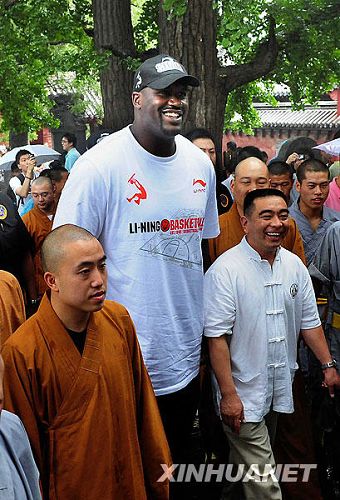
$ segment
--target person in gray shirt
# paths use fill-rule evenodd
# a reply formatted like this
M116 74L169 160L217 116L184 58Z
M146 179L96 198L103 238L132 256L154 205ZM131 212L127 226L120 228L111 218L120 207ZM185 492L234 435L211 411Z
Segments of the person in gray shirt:
M15 414L2 410L3 400L3 383L4 363L0 354L0 496L1 500L41 500L41 495L39 485L39 474L33 456L27 435L21 420Z
M289 208L290 215L295 219L302 237L306 256L307 266L312 262L327 230L331 224L340 219L340 213L330 209L324 205L329 192L329 171L327 166L319 160L315 159L306 159L299 167L297 171L297 178L296 187L299 197Z
M325 322L325 334L332 357L336 360L338 372L340 365L340 254L339 250L340 246L340 222L338 221L331 225L327 231L313 261L310 265L308 270L312 278L319 280L323 284L328 300L328 307L327 316ZM340 468L340 417L339 413L340 405L340 396L339 392L335 392L335 400L331 400L319 391L315 398L319 414L318 422L320 422L321 432L320 440L325 470L325 477L327 481L329 490L332 491L339 486Z

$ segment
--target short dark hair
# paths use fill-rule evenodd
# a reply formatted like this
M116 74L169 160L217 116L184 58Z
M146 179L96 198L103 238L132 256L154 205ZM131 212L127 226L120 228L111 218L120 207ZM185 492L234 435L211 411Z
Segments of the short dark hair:
M263 162L263 156L261 150L255 146L246 146L240 149L242 150L238 153L237 158L237 164L246 159L250 157L254 157L259 159Z
M59 160L52 160L54 161L50 162L49 167L51 169L57 169L61 167L63 168L63 165L61 161Z
M186 133L185 137L192 142L197 139L204 138L211 139L214 144L216 148L215 141L212 135L207 129L203 128L195 128Z
M329 170L326 164L320 160L312 158L310 158L301 163L296 173L297 177L297 179L301 185L302 181L306 178L306 172L327 172L329 179Z
M268 164L268 170L270 175L284 175L289 174L292 179L293 179L293 170L291 166L285 162L280 160L276 160L271 162Z
M15 157L15 162L16 162L18 166L19 164L20 158L25 155L29 155L33 154L29 151L24 149L20 149L17 153Z
M227 142L227 149L231 151L236 151L237 146L235 142L234 141L231 141Z
M12 174L14 173L18 173L18 170L20 173L20 170L16 162L17 161L13 161L11 165L11 170Z
M45 169L41 172L39 177L47 177L52 180L50 181L60 182L62 179L62 174L66 172L67 174L69 173L67 169L65 167L61 166L60 167L51 169Z
M243 209L246 216L250 216L254 208L254 201L259 198L263 198L273 196L281 197L287 205L287 200L283 192L277 189L271 188L264 188L262 189L256 189L249 192L245 196Z
M50 169L48 168L46 168L40 172L39 177L46 177L50 178Z
M65 133L64 133L62 137L67 139L69 143L72 143L75 148L77 144L77 139L75 134L67 132Z
M262 158L265 163L267 163L269 157L267 152L263 150L261 152Z

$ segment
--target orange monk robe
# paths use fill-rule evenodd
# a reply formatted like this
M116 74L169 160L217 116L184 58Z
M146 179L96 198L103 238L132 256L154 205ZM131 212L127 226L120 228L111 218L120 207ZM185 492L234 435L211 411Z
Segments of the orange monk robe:
M151 383L144 364L132 321L125 308L119 304L107 300L101 311L91 314L84 351L82 357L52 307L46 293L37 312L6 341L2 352L6 368L4 380L5 408L16 413L24 422L41 476L44 498L51 500L73 500L77 499L96 500L142 500L151 499L164 500L168 498L168 482L156 482L165 473L160 464L170 465L169 451Z
M236 203L234 203L229 211L219 216L220 234L215 238L209 240L209 253L212 264L218 257L227 250L239 244L245 234L242 227ZM305 264L305 255L303 246L303 242L296 223L294 219L290 218L289 221L289 230L282 243L283 247L297 255Z
M0 347L7 339L26 319L23 295L18 281L13 275L5 271L0 271Z
M48 289L43 277L44 275L41 262L41 255L40 251L43 242L46 237L52 230L53 218L50 219L44 212L37 207L33 207L30 211L23 215L22 219L25 224L27 229L34 241L34 258L35 278L37 291L40 297Z

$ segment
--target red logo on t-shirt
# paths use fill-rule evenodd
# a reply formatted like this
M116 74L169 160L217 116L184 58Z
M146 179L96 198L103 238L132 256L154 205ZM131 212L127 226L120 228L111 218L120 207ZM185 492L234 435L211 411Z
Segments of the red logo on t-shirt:
M137 205L139 205L142 199L146 199L147 197L147 193L143 185L134 177L135 173L134 172L128 181L131 185L135 185L135 187L139 190L131 197L126 199L130 204L133 200Z
M205 182L201 179L195 179L194 177L193 182L193 187L195 184L199 184L203 187L206 187L206 182Z

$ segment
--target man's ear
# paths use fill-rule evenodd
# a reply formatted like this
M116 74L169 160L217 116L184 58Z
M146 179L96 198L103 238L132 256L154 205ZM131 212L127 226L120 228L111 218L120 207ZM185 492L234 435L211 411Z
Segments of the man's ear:
M132 103L135 108L140 109L141 107L142 96L140 92L133 92L132 95Z
M232 194L234 192L234 188L235 184L234 176L235 175L231 174L232 177L230 181L230 186Z
M240 217L240 221L244 232L246 234L248 234L248 221L247 217L243 215L243 216Z
M58 292L59 290L58 285L57 287L56 281L55 274L54 274L50 272L45 272L44 275L44 279L48 287L53 291Z
M295 183L296 191L299 192L300 192L301 188L301 184L297 179L296 181L296 185Z

